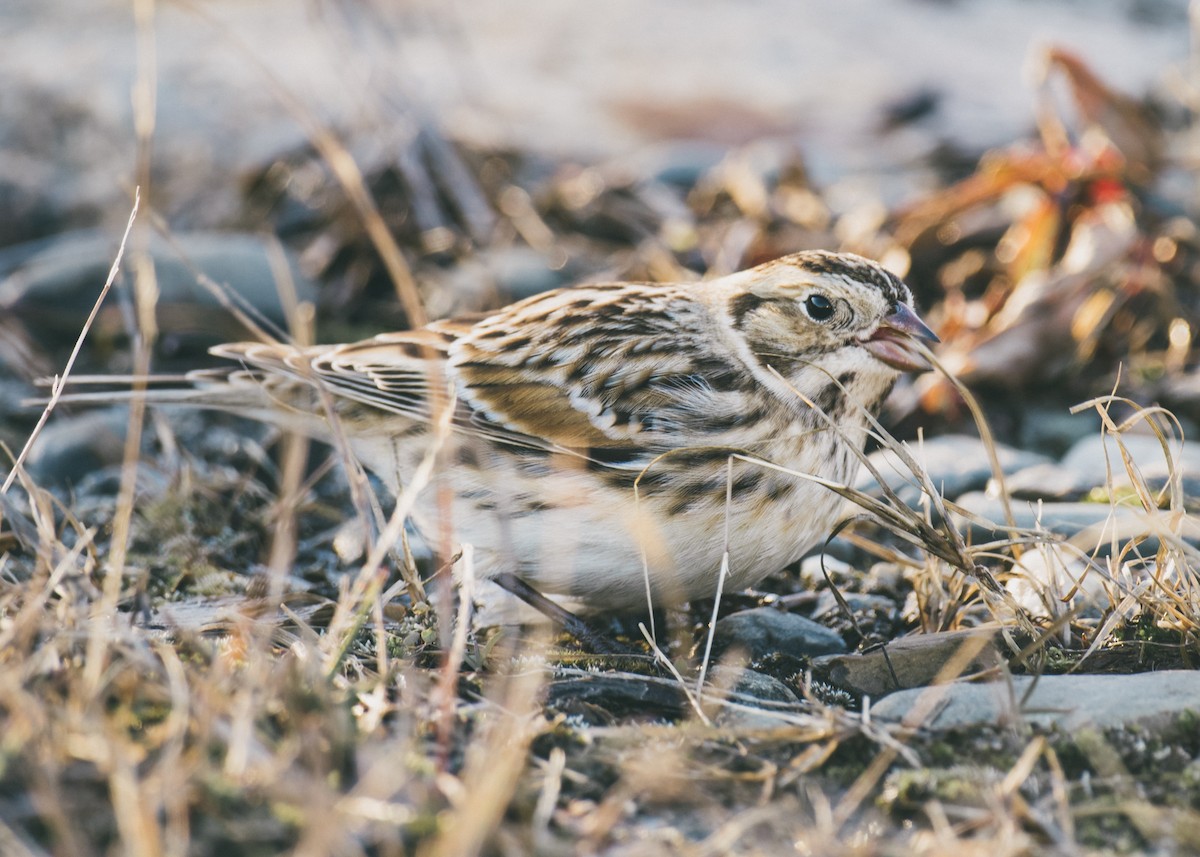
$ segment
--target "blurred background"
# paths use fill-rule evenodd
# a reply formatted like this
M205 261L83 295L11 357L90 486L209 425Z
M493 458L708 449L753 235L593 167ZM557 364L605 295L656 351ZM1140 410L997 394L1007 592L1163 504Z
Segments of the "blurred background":
M1003 439L1060 453L1069 439L1043 438L1027 424L1050 425L1071 403L1117 384L1139 401L1166 401L1189 418L1200 399L1192 368L1192 336L1197 317L1196 149L1193 116L1198 93L1187 0L894 0L605 3L345 0L201 2L10 0L0 8L0 360L13 377L2 400L12 402L31 377L60 368L112 261L136 183L142 185L144 248L156 262L159 297L156 367L195 365L213 341L249 336L196 281L199 272L243 294L251 305L283 325L287 307L277 294L281 270L289 270L300 300L315 303L318 339L343 339L410 323L395 281L363 223L373 208L403 251L430 317L484 309L554 286L598 278L674 279L716 275L806 247L848 249L878 258L907 278L944 341L944 360L982 395ZM890 416L900 431L957 426L964 416L954 391L931 375L897 392ZM120 371L131 302L116 295L83 356L95 368Z

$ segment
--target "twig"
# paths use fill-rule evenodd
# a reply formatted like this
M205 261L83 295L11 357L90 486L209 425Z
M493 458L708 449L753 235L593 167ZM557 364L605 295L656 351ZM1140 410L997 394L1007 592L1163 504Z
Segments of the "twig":
M727 476L723 544L723 549L717 586L704 653L696 685L696 696L701 697L710 659L724 586L728 575L729 567L730 523L732 499L732 480L733 456L727 458Z
M112 287L119 271L133 224L137 216L140 202L140 188L135 188L133 205L117 252L105 283L86 320L73 348L61 375L56 375L51 384L50 396L39 419L0 489L0 494L6 494L11 486L35 442L64 391L65 385L84 342L99 313L101 307Z
M675 666L665 655L650 634L644 623L639 623L639 629L649 645L657 661L662 663L676 680L692 708L705 726L712 726L711 721L703 711L698 696L689 689L683 677Z

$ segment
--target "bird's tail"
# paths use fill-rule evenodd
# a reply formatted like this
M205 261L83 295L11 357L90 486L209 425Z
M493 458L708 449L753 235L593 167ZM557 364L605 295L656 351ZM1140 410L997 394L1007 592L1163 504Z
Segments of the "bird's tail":
M192 371L181 375L121 376L70 376L60 395L26 401L26 405L45 407L50 403L94 406L119 404L140 400L154 406L202 408L220 410L268 422L273 422L319 437L328 433L318 384L302 368L313 350L271 345L275 359L264 360L262 351L258 350L253 361L245 359L249 350L261 348L260 344L236 344L213 348L213 354L238 360L241 365Z

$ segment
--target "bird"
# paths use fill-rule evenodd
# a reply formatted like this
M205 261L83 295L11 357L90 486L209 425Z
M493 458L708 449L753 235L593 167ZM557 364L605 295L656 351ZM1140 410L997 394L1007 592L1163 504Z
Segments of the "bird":
M493 581L541 609L553 595L592 613L657 608L714 596L725 562L725 587L745 589L803 557L836 524L842 500L827 488L794 472L845 484L856 475L870 423L901 374L931 368L918 343L937 343L937 337L915 312L912 292L901 279L874 261L848 253L805 250L720 278L688 283L619 282L584 284L548 291L476 317L437 321L417 330L386 333L355 343L301 347L282 343L232 343L211 349L230 365L192 373L171 401L230 410L327 440L340 435L356 459L397 495L413 478L443 423L440 479L419 493L410 522L431 541L448 525L456 542L473 546L475 576Z

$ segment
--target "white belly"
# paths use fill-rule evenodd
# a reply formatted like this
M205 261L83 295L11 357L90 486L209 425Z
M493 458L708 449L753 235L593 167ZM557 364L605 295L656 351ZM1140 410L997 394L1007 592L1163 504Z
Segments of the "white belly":
M455 541L475 546L476 574L484 578L502 571L512 571L546 594L569 596L594 607L612 609L639 608L647 603L647 576L655 606L666 606L716 594L723 552L729 550L728 592L746 588L797 560L830 532L842 503L823 486L738 461L738 472L763 472L762 487L734 494L728 508L728 540L724 494L671 515L669 500L661 496L635 497L632 491L617 491L584 471L568 470L528 480L510 472L499 472L486 481L452 476L456 497L452 523ZM427 537L435 538L437 519L425 505L418 520ZM779 496L768 500L764 486L771 485Z
M708 465L703 491L683 510L672 478L635 493L566 456L548 457L532 466L506 453L495 453L467 466L448 466L444 472L454 498L448 521L437 504L436 485L423 489L412 519L429 544L469 543L475 548L475 573L480 579L511 571L546 594L571 597L595 609L633 609L647 604L647 580L656 607L712 596L717 590L723 552L729 551L728 591L746 588L795 561L829 533L841 505L840 498L818 484L741 461L735 462L734 484L748 487L734 491L727 515L724 461ZM857 468L857 459L848 446L828 435L784 438L761 456L782 466L845 483ZM413 473L419 458L397 461L392 446L356 443L356 452L366 466L383 476L393 490ZM676 464L683 479L696 478L684 457Z

